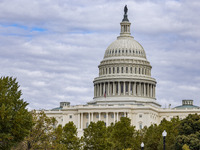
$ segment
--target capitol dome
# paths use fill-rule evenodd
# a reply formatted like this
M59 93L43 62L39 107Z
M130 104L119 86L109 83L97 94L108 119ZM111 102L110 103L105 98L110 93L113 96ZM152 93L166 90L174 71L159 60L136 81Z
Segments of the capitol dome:
M137 105L146 104L154 105L160 107L160 106L156 101L156 97L155 93L156 89L156 80L151 77L151 71L152 67L146 57L145 51L141 44L135 40L133 36L131 36L130 28L131 24L128 19L127 14L124 14L124 18L120 24L121 28L120 36L118 36L116 40L109 45L105 52L104 57L99 66L98 65L99 71L99 76L94 79L94 100L87 104L133 104Z
M119 36L116 40L109 45L105 52L104 58L114 57L123 56L132 57L136 57L145 58L146 60L146 55L144 49L140 43L135 40L134 39L134 38L130 36L131 37L127 37Z

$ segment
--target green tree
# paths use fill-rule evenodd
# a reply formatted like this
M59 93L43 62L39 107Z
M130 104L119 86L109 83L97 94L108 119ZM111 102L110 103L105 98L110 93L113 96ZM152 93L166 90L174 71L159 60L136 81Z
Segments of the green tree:
M135 139L136 133L135 127L133 126L131 126L131 121L130 119L125 117L121 117L119 122L115 123L115 126L114 124L113 129L111 137L112 141L114 144L114 149L116 150L120 150L125 149L132 148L134 144L133 144Z
M66 149L69 150L79 150L81 146L80 144L80 140L77 136L77 129L73 122L70 122L66 124L63 128L63 133L62 144L64 144Z
M163 140L162 133L165 129L167 133L166 140L166 144L165 142L166 148L166 150L170 150L175 149L175 141L176 137L178 134L178 126L180 122L179 118L172 118L171 121L167 121L166 119L163 119L159 125L157 125L155 124L150 126L147 130L145 134L144 140L145 144L145 150L158 150L163 149Z
M84 146L84 150L101 150L110 149L109 147L109 143L107 139L107 129L104 122L102 121L98 121L97 123L93 122L91 122L89 126L87 127L89 128L84 129L84 134L83 138Z
M186 144L184 144L182 148L182 150L190 150L188 145Z
M29 134L24 140L24 141L19 144L15 149L35 149L49 149L53 147L52 144L52 143L54 139L54 130L56 122L55 118L51 118L46 116L46 114L42 111L38 112L34 111L32 111L32 113L34 125L31 129Z
M27 136L33 124L32 121L32 116L30 112L29 113L26 107L27 107L28 103L24 101L21 97L22 93L20 89L19 91L19 86L17 80L16 82L16 78L8 77L1 77L0 80L0 149L5 149L3 150L9 149L23 140L25 136Z
M58 125L57 129L56 127L53 135L53 148L57 150L62 150L66 149L64 144L62 144L63 134L63 130L62 125Z
M196 114L189 114L186 118L182 120L178 128L178 131L179 133L176 139L176 150L178 150L182 148L184 144L187 144L191 150L199 150L200 148L200 115Z

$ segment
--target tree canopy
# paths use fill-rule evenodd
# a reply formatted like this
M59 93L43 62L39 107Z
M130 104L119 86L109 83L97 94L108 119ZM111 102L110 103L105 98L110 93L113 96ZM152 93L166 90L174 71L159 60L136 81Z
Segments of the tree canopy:
M1 77L0 80L0 149L5 149L3 150L9 149L14 145L15 145L23 140L25 136L27 136L33 124L32 121L32 116L30 112L28 111L26 107L27 107L28 103L24 101L21 97L22 93L20 89L19 91L19 86L17 80L16 82L16 78L8 77Z

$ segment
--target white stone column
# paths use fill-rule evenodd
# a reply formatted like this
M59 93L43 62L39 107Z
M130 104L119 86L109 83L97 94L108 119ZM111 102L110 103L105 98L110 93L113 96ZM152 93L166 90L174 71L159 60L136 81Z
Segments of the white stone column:
M83 129L83 113L81 113L81 129Z
M133 95L136 96L136 82L134 82L133 85Z
M93 111L91 114L91 121L93 122L94 121L93 118Z
M129 95L131 95L131 82L127 83L129 84L128 91Z
M88 113L88 125L89 125L91 121L90 117L90 113Z
M106 127L108 127L108 112L106 112Z
M102 96L102 83L100 83L100 96Z
M114 81L113 83L113 95L117 94L116 93L116 85Z
M99 112L99 122L101 119L101 112Z
M118 95L122 94L121 93L121 86L119 81L118 83Z
M77 129L80 129L80 113L78 113L78 125Z
M125 84L126 82L124 80L123 85L123 92L124 96L126 92L126 85Z
M103 83L103 95L104 97L105 90L106 86L105 88L106 84L107 83Z
M115 112L113 112L114 116L114 125L116 120L115 116Z
M108 82L108 86L107 93L108 97L110 94L110 82Z
M146 97L146 83L144 83L144 97Z

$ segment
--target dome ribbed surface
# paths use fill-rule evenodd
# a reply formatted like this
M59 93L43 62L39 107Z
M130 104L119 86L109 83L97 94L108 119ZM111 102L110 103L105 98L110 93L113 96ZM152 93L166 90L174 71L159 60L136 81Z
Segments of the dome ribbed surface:
M141 57L146 58L146 55L144 50L140 43L133 39L135 38L131 37L118 37L118 39L111 43L108 47L105 52L104 58L111 57L113 57L118 56L116 57L123 56L128 56Z

